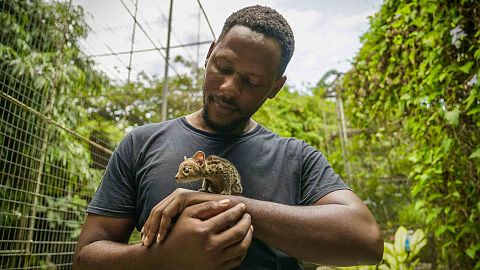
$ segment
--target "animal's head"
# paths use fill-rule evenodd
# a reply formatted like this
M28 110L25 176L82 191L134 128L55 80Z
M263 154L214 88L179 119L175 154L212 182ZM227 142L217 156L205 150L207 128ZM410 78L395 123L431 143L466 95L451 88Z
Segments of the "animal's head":
M200 180L204 178L203 173L205 166L205 153L201 151L197 151L193 156L194 157L188 158L184 157L184 161L179 165L179 169L175 177L176 181L185 183Z

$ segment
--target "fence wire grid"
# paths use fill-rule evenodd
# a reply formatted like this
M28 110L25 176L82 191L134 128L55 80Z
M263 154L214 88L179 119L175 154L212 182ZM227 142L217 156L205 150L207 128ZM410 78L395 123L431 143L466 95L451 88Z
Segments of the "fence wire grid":
M70 55L76 28L76 18L80 10L69 3L45 3L41 1L25 1L1 0L0 5L0 116L0 250L0 269L70 269L75 246L85 215L85 209L93 194L110 156L112 147L102 134L94 128L78 130L85 122L94 119L95 115L80 115L83 110L74 110L66 104L65 99L73 100L76 108L87 108L88 98L96 97L94 92L83 89L83 95L70 88L72 69L79 55Z

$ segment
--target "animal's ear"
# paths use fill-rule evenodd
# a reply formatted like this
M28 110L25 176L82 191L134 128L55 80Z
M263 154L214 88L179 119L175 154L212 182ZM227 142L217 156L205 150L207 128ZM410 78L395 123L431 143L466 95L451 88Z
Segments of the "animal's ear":
M184 161L188 159L185 155L184 157Z
M194 154L193 159L199 166L203 166L205 162L205 153L202 151L198 151Z

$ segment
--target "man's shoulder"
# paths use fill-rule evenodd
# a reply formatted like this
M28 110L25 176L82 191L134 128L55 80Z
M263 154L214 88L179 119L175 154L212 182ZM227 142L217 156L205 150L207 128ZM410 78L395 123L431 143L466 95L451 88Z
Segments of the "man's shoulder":
M288 136L290 135L280 134L270 130L264 126L260 124L260 129L257 137L260 138L264 138L262 139L268 140L274 143L286 143L302 145L306 144L307 143L303 140L298 139L294 137Z
M171 127L175 127L178 119L174 119L156 123L147 124L134 128L126 134L126 139L130 140L134 147L140 147L146 144L150 141L160 138L167 133L172 132L176 132L177 129Z
M146 124L138 127L133 128L129 133L132 137L137 138L146 137L150 137L156 133L161 131L168 130L168 128L175 124L178 120L179 119L174 119L165 121L162 122Z
M303 149L309 145L303 140L293 137L292 137L287 134L280 134L275 132L268 129L262 126L258 133L256 137L256 141L261 140L264 147L268 147L275 148L282 151L289 152L296 152L301 153L302 149Z

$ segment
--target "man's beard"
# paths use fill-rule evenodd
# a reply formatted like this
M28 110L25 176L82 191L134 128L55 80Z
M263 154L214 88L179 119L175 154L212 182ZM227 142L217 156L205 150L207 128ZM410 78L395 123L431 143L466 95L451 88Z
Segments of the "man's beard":
M213 101L214 97L210 96L206 97L204 92L204 103L202 115L204 121L206 125L216 132L222 134L231 134L236 131L239 133L247 126L253 113L241 116L240 118L236 119L231 122L224 125L216 123L210 118L209 111L209 101ZM218 96L214 98L222 98Z

